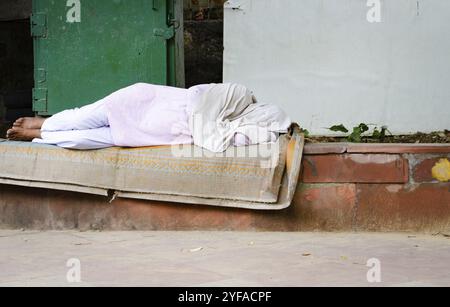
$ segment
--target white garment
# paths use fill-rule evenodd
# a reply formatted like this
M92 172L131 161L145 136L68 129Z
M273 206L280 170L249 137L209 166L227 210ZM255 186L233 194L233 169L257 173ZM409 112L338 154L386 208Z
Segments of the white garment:
M115 146L134 147L161 145L192 144L192 136L189 129L188 120L188 111L190 104L195 102L190 100L190 93L194 89L186 89L142 83L138 83L118 91L104 98L109 124L111 128L111 132Z
M189 122L190 128L193 134L194 144L202 147L214 152L223 152L231 145L239 134L246 136L249 144L258 144L272 142L276 141L280 133L286 133L292 122L288 116L278 106L274 105L258 103L256 99L250 91L244 86L237 84L214 84L203 93L202 98L194 107Z
M47 144L51 144L70 149L81 149L79 150L105 148L114 146L105 106L105 101L101 100L95 103L79 108L66 110L55 115L45 120L41 130L41 139L36 139L32 142Z
M32 142L56 145L63 148L84 150L105 148L115 146L127 146L131 147L176 144L192 144L192 136L188 126L188 115L203 94L212 85L198 85L187 90L139 83L116 92L95 103L79 108L72 109L61 112L45 120L41 130L41 139L36 139ZM232 145L241 146L249 145L248 137L237 132Z

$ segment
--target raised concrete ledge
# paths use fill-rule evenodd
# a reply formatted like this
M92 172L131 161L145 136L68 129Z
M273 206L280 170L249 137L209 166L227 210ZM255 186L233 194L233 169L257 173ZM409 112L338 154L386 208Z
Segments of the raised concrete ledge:
M384 153L389 154L412 153L450 153L450 144L366 144L344 143L317 143L313 144L306 144L305 147L304 154L308 155L329 154L356 153Z

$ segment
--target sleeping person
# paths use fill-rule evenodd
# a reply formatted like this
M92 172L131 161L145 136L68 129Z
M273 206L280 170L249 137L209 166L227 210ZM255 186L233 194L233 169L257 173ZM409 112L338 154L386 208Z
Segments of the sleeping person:
M247 88L238 84L208 84L196 86L186 89L142 83L138 83L117 91L94 103L83 107L63 111L48 118L39 117L18 119L8 131L7 136L8 140L27 141L56 145L64 148L84 150L105 148L114 146L134 147L165 145L194 144L214 152L223 152L230 146L243 146L274 142L278 139L279 133L286 133L291 123L289 117L276 105L259 103Z

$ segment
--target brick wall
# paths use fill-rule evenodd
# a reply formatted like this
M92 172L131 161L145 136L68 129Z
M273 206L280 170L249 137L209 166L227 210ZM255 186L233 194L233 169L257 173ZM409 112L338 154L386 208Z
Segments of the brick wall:
M306 146L303 163L303 172L292 204L289 208L279 211L256 211L127 199L117 199L110 203L107 198L77 193L8 186L0 186L0 228L61 229L104 230L224 230L259 231L400 231L450 234L450 182L440 182L434 178L432 170L441 161L450 159L450 145L432 146L377 145L366 148L362 145L347 145L326 144ZM441 168L441 172L450 176L450 168Z
M450 145L433 146L385 145L345 145L323 144L308 147L304 158L302 175L303 193L299 194L299 203L313 212L325 229L331 230L335 227L337 211L339 214L340 228L366 231L426 231L431 232L445 229L450 230L450 182L439 181L433 174L433 170L441 167L440 171L450 177L450 167L446 168L442 161L450 161Z

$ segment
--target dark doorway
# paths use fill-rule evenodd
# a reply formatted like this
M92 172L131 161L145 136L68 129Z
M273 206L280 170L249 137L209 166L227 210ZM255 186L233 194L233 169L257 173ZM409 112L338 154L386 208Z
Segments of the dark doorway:
M221 83L223 79L223 3L226 1L220 0L210 0L206 1L190 0L184 0L185 56L185 72L186 88L197 84L214 83Z
M0 17L0 138L5 136L6 129L10 126L15 119L22 116L33 116L32 107L33 69L33 41L30 32L30 27L31 1L8 1L1 4Z

